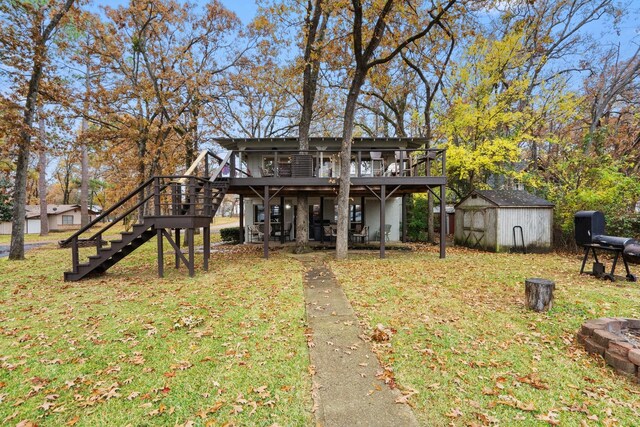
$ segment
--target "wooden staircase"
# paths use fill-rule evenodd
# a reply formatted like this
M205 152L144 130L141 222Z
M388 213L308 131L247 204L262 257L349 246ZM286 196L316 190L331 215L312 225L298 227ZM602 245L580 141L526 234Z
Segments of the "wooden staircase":
M155 236L158 238L158 272L161 277L164 269L163 238L167 239L175 251L176 269L183 262L188 268L190 275L194 275L194 233L196 228L202 228L204 238L205 270L208 266L211 220L221 205L228 188L228 179L222 176L223 167L229 162L230 153L224 159L209 151L204 151L184 175L174 176L154 176L145 182L68 239L60 242L61 247L72 247L72 270L64 273L64 281L76 281L86 277L101 274L107 270ZM115 225L129 221L138 212L138 223L133 224L128 231L120 233L119 239L104 241L105 233ZM96 254L89 256L81 263L79 247L96 246ZM186 230L185 243L188 247L188 259L184 256L180 247L180 230ZM215 171L209 176L209 162L212 159L218 163ZM82 237L97 226L101 228L86 239ZM203 176L197 176L198 165L204 166Z

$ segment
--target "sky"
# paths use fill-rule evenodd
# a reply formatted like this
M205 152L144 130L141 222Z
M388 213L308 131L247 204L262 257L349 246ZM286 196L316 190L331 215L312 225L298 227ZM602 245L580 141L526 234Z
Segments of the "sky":
M255 15L257 7L254 0L221 0L221 2L226 8L235 12L242 21L245 24L249 22Z

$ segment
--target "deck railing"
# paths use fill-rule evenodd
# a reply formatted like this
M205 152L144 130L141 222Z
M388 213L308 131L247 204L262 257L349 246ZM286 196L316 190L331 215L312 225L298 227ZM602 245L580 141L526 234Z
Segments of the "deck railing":
M246 149L232 152L229 171L223 175L233 178L275 177L282 178L337 178L340 172L341 164L339 157L340 152L336 150L323 150L311 149L306 151L292 150L277 150ZM416 177L445 176L445 149L354 149L351 156L350 169L350 175L357 178L372 177Z
M145 218L163 216L213 216L212 192L220 184L216 178L225 176L224 169L228 167L230 155L222 157L204 150L184 175L155 176L148 179L88 224L66 239L59 242L61 247L72 247L72 262L75 273L79 262L79 247L95 246L97 254L105 244L105 237L110 229L117 225L123 225L126 231L138 224L143 224Z

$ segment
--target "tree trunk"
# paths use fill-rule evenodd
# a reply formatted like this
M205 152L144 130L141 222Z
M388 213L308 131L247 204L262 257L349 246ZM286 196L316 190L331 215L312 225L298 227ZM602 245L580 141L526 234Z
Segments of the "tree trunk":
M36 50L33 71L29 82L23 121L20 133L20 142L18 145L18 153L16 165L16 174L13 198L14 203L12 229L9 260L19 260L24 259L24 238L26 206L26 189L31 143L31 138L39 85L41 80L43 68L42 59L45 54L45 46L40 46Z
M355 114L357 100L366 76L366 69L357 66L347 99L345 108L341 151L339 156L340 160L339 190L338 195L338 215L336 245L336 259L343 259L347 258L348 248L349 201L350 187L350 167L352 142Z
M18 152L16 166L16 175L13 199L14 205L9 260L19 260L24 259L24 234L25 222L26 188L31 142L31 137L39 87L42 77L44 64L47 54L47 44L64 15L68 12L75 0L66 0L62 8L53 15L48 25L41 32L41 26L27 30L35 33L35 42L32 68L27 91L23 120L19 135Z
M306 30L305 50L304 54L305 66L303 72L303 98L302 111L299 126L299 149L302 153L310 148L308 142L319 73L321 56L320 48L316 45L323 40L328 20L329 12L323 5L323 0L316 0L312 8L309 1L305 22ZM295 253L302 253L307 249L309 237L308 232L308 194L299 192L297 200L296 223L296 242Z
M45 236L49 234L49 227L47 211L47 202L46 197L47 193L46 174L47 159L46 152L46 135L44 117L39 117L39 133L41 148L39 155L38 170L39 175L38 180L38 188L40 211L40 235Z
M553 292L555 289L555 283L549 280L536 278L525 279L525 291L527 308L539 312L546 311L552 308L554 299Z
M80 197L81 219L81 226L84 227L89 223L88 201L89 197L89 175L88 170L89 166L88 155L88 150L86 142L86 137L88 129L88 122L86 118L88 115L88 102L90 86L90 80L89 67L87 63L87 67L85 79L85 89L84 112L81 127L81 136L82 140L81 145L81 186Z

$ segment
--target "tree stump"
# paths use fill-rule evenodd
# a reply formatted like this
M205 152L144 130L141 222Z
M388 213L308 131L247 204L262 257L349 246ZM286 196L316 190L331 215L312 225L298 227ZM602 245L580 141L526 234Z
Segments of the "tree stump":
M552 308L554 299L553 292L555 288L555 282L546 279L536 278L530 278L525 280L525 285L526 303L529 309L539 312L546 311Z

